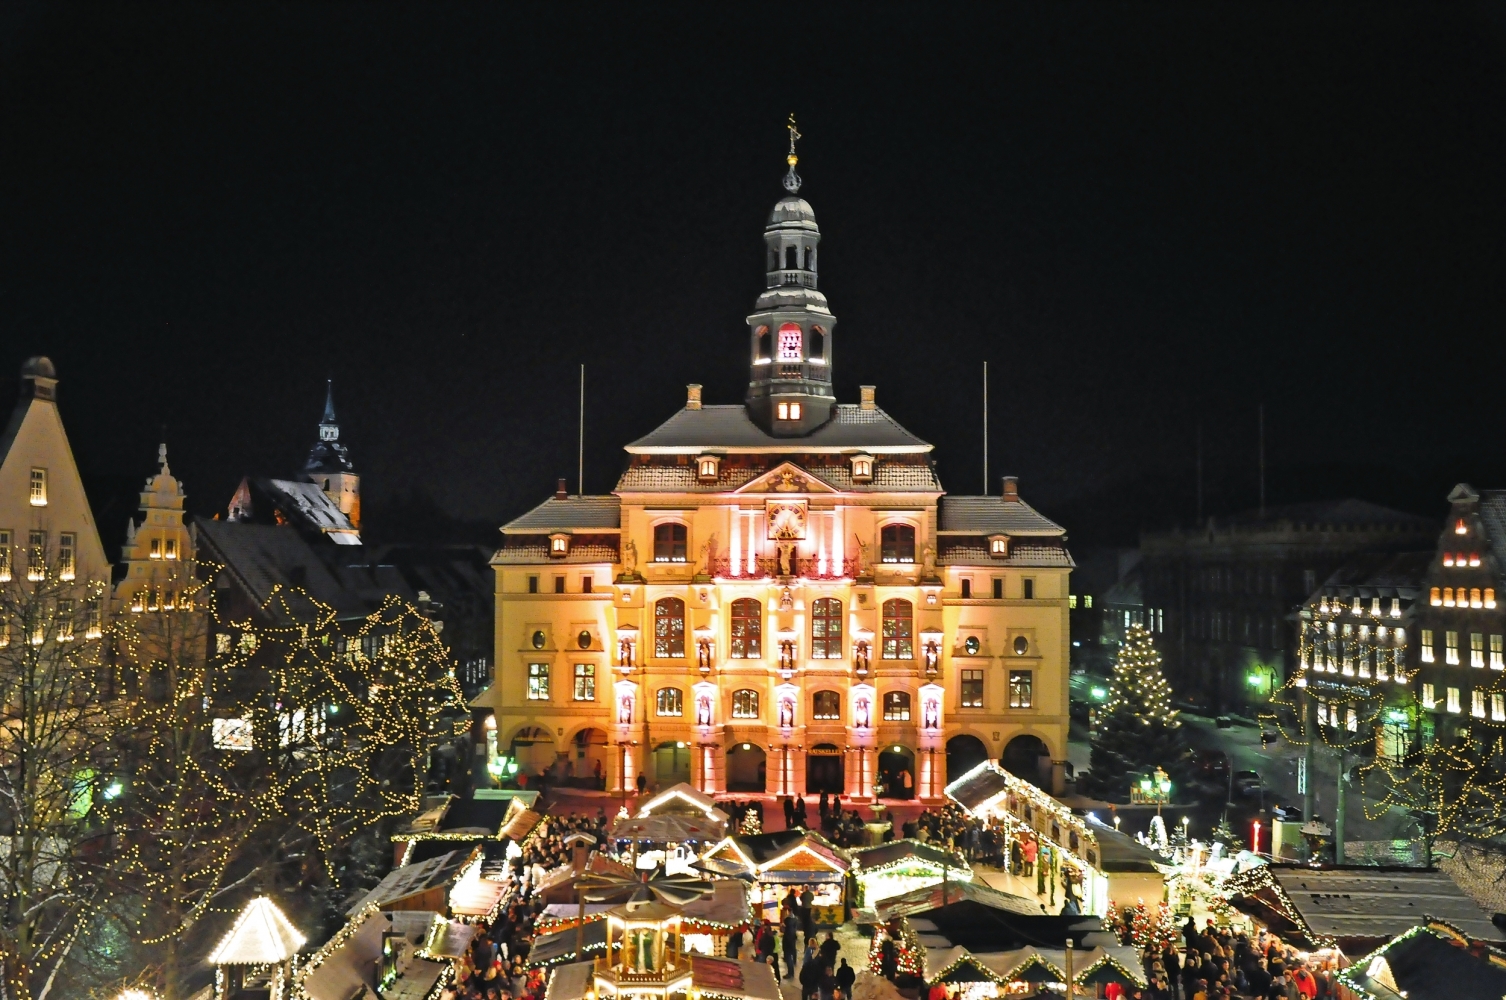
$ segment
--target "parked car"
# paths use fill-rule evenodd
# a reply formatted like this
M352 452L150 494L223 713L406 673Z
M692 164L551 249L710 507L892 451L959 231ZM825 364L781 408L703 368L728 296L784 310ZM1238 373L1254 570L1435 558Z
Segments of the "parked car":
M1223 751L1217 750L1205 750L1198 757L1198 772L1201 777L1207 780L1221 782L1227 780L1229 773L1229 759Z
M1240 770L1233 773L1233 783L1235 791L1242 796L1249 797L1259 794L1263 789L1263 782L1258 772L1253 770Z

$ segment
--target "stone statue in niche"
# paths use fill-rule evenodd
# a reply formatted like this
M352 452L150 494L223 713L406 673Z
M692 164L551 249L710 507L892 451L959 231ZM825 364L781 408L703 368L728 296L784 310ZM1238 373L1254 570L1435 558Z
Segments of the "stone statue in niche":
M779 610L784 611L789 611L793 609L793 598L791 589L788 587L784 587L781 592L779 600Z
M922 728L928 730L934 730L939 728L939 706L937 700L933 698L926 698L923 704L923 713Z
M854 543L857 553L857 572L859 576L864 576L871 565L869 561L869 545L855 534L854 537Z
M701 547L700 558L700 573L709 576L713 571L717 551L716 544L716 536L713 532Z
M856 728L867 729L871 726L871 699L866 695L859 695L854 702L854 723Z
M623 554L624 574L630 577L635 575L637 560L637 551L635 543L631 538L624 542L622 550Z
M926 578L935 577L936 563L936 552L934 547L930 544L926 544L923 549L923 573Z
M794 724L794 711L795 707L793 699L788 697L782 697L779 703L779 726L782 728L791 728Z
M696 702L697 710L697 725L703 726L707 726L711 725L712 704L709 694L702 694L697 696Z
M796 546L794 542L779 542L777 552L778 573L782 576L791 576L795 574L796 566Z
M618 723L622 725L628 725L632 723L633 709L633 696L628 693L623 693L618 700Z

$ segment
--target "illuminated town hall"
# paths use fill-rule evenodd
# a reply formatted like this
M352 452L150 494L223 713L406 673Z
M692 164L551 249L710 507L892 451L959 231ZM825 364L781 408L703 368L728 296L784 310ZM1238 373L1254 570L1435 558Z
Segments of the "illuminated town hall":
M627 445L628 463L610 496L570 496L564 490L502 528L504 541L496 556L496 681L474 704L484 714L493 768L505 757L525 770L618 790L688 781L705 792L841 793L852 798L940 798L946 781L989 757L1054 791L1062 787L1068 723L1068 583L1072 565L1063 529L1023 502L1011 477L998 496L946 496L929 445L877 406L874 386L864 386L856 403L837 402L831 385L840 345L836 318L818 286L820 232L791 158L785 196L774 205L764 231L766 286L748 320L749 386L742 404L711 406L691 384L683 407L654 431Z

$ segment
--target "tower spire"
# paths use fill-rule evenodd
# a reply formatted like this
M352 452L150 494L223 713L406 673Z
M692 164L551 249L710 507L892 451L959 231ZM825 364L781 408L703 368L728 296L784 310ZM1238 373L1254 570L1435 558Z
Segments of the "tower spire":
M790 113L786 127L790 134L790 145L787 157L788 171L783 181L784 187L793 194L798 192L802 184L802 180L795 170L798 159L796 151L796 143L802 136L797 127L794 114Z
M332 384L332 379L327 379L327 388L326 401L321 424L337 426L337 419L333 401Z

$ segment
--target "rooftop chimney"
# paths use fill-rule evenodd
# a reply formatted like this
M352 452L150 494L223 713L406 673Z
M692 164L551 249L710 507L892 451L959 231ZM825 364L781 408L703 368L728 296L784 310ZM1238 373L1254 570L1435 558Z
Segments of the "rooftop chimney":
M563 500L567 498L568 494L567 489L567 482L564 477L560 477L557 481L557 486L555 495L555 499Z
M863 385L859 387L860 391L860 409L870 411L876 409L875 396L875 386L871 385Z
M1002 500L1005 502L1019 502L1018 483L1018 477L1014 476L1003 476L1003 487Z
M686 409L693 410L698 410L702 408L702 386L699 384L687 384L687 396Z

